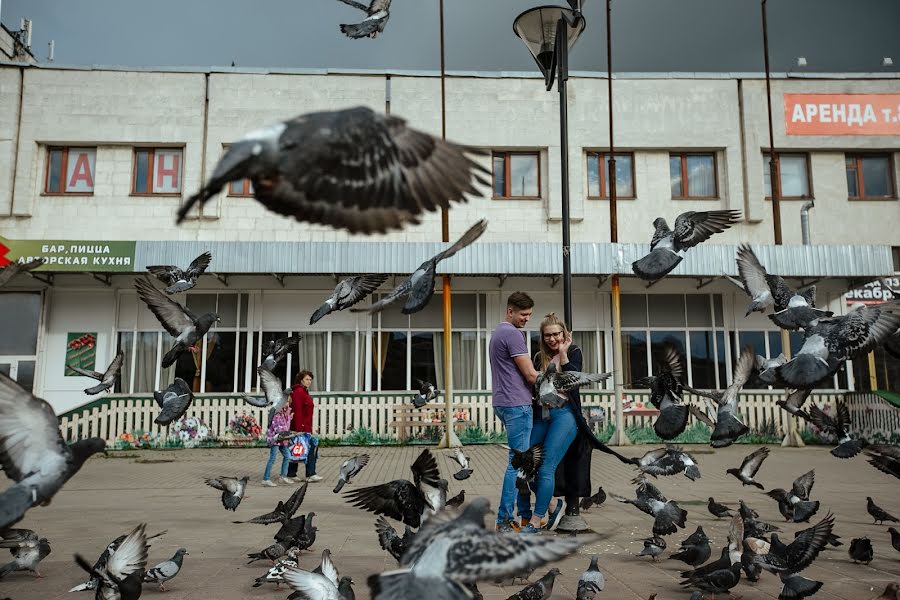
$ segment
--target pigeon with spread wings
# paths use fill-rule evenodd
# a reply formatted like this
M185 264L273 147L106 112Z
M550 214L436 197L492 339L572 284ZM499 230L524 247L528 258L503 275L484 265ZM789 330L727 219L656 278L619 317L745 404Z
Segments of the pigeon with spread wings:
M725 472L734 476L741 482L743 486L751 485L761 489L765 489L762 485L753 479L764 461L768 456L770 451L768 447L762 447L745 457L742 461L740 468L729 468Z
M658 375L638 379L632 384L636 387L646 387L651 390L650 401L660 412L654 424L654 429L657 435L664 440L670 440L682 433L686 427L689 414L689 408L682 403L682 396L683 386L681 380L684 373L680 356L673 346L667 344L663 349L662 364L658 367Z
M146 266L148 272L167 285L164 291L168 294L173 294L180 293L195 287L198 279L205 271L208 267L211 261L212 257L211 253L207 251L195 258L190 264L187 269L183 270L177 266L167 265L162 265Z
M241 398L250 405L260 408L269 408L273 411L278 411L287 403L290 397L290 390L285 390L281 381L273 372L260 365L257 370L264 396L259 397L244 393L240 394Z
M277 365L289 354L294 350L302 339L302 336L298 334L293 335L271 340L266 343L262 352L263 360L260 366L270 371L274 371Z
M166 426L183 416L191 404L194 398L193 392L186 382L181 377L176 377L174 382L164 390L157 391L153 392L154 398L161 410L154 422L160 425Z
M350 38L357 39L367 37L374 39L383 31L390 16L390 8L391 0L371 0L368 7L354 0L339 0L343 3L358 9L366 13L367 17L359 23L355 24L340 24L340 31Z
M738 411L738 401L741 390L748 381L756 366L756 356L754 350L750 345L742 350L733 370L732 383L724 390L702 391L684 385L686 390L713 401L717 411L714 430L711 435L710 445L715 448L726 447L732 444L740 437L749 432L749 427L741 421Z
M142 594L142 582L148 558L148 550L147 539L145 532L145 524L139 524L109 556L105 565L99 569L95 569L79 554L75 554L75 560L80 567L99 580L95 598L106 600L137 600Z
M831 454L838 458L847 459L855 456L867 445L866 441L860 438L855 438L850 433L851 418L849 409L846 403L838 401L836 407L836 414L833 418L814 404L809 407L809 421L822 431L835 437L838 445L831 450Z
M107 390L113 388L118 377L124 362L124 351L120 349L116 356L103 373L98 372L74 366L66 366L80 375L101 381L98 385L85 389L84 393L88 395L95 395Z
M31 271L45 264L46 260L43 258L39 258L26 262L12 261L0 270L0 287L2 287L12 280L17 274Z
M344 279L337 284L331 296L314 312L310 318L309 324L313 325L326 315L352 307L374 291L389 278L388 274L367 274Z

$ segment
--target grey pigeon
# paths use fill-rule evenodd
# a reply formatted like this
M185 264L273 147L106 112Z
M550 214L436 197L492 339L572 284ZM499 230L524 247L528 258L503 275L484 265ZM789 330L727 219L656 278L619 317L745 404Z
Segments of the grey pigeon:
M104 600L137 600L142 594L142 580L148 557L148 548L145 530L146 524L140 524L123 540L109 556L103 568L95 569L79 554L75 555L76 563L99 581L95 597Z
M738 411L738 401L741 390L748 381L755 367L756 356L752 346L743 348L733 370L732 382L725 390L705 392L685 386L684 388L696 394L709 399L715 403L717 411L714 430L711 435L710 445L715 448L727 447L736 441L740 437L749 432L749 427L741 421Z
M804 404L809 397L812 391L811 389L788 389L785 400L777 400L775 404L792 415L808 420L810 419L809 414L802 409Z
M605 584L605 578L598 565L598 556L594 555L591 559L589 567L581 576L578 583L576 595L576 600L593 600L596 594L603 591Z
M4 286L15 277L19 273L29 272L45 264L45 258L38 258L28 262L24 262L12 261L0 270L0 287Z
M373 292L388 279L389 275L385 274L369 274L346 278L338 283L330 297L311 315L309 324L312 325L330 313L344 310L353 306Z
M175 344L164 356L161 363L163 368L167 368L173 364L184 351L199 352L197 345L203 338L212 325L220 320L216 313L206 313L198 318L189 309L164 295L150 283L144 280L136 280L135 285L139 298L146 303L157 319L170 335L175 338Z
M294 546L288 549L286 555L276 560L274 565L268 569L265 575L257 577L251 587L259 587L267 583L275 583L277 586L284 582L283 573L287 567L298 567L298 556L300 551L298 547Z
M268 341L263 349L262 356L264 357L260 367L270 371L274 371L276 366L289 354L296 348L298 344L302 339L302 335L297 334Z
M654 535L655 536L643 540L643 548L640 553L635 556L650 556L653 562L658 562L658 556L664 552L667 546L664 538Z
M378 517L376 521L376 529L380 546L399 562L410 542L415 534L410 527L406 524L404 534L402 537L398 535L395 529L382 517Z
M487 230L487 220L482 219L469 228L455 243L424 262L408 277L401 282L394 290L373 304L367 309L350 309L355 310L366 310L370 314L380 312L389 306L405 298L405 303L401 311L404 314L412 314L420 311L425 308L433 296L437 265L441 261L451 257L477 240Z
M120 349L104 373L102 373L73 366L67 366L67 368L83 376L98 380L101 384L85 389L84 393L88 395L95 395L113 388L118 377L124 362L124 351Z
M867 511L874 519L873 524L882 524L886 521L893 522L900 522L897 518L892 515L874 503L873 499L867 496Z
M537 581L533 583L516 593L508 597L507 600L548 600L551 596L555 579L560 573L559 569L553 568L546 574Z
M440 393L432 383L419 380L416 380L416 385L419 386L419 393L413 397L412 402L415 408L422 408L429 402L437 398Z
M613 494L609 494L613 499L621 502L631 504L643 512L654 517L653 534L661 536L668 535L676 532L678 528L684 528L687 512L679 507L675 501L669 501L650 481L645 481L636 488L636 499L632 500Z
M651 390L650 401L660 412L654 424L654 430L659 437L664 440L673 439L683 432L687 425L689 413L688 407L683 404L682 396L683 386L681 381L684 373L680 356L673 346L667 344L663 349L663 362L659 367L657 376L650 376L636 380L633 384L636 387L646 387Z
M666 476L684 473L686 477L693 481L701 477L699 468L693 456L678 447L670 445L665 447L648 451L636 462L641 475L646 474L653 476ZM638 483L637 479L632 483Z
M764 489L762 485L753 479L763 462L768 456L770 451L767 447L762 447L752 453L744 458L739 469L735 468L726 469L726 473L732 475L738 479L744 486L751 485L760 489Z
M790 388L802 389L811 388L834 374L844 362L864 355L886 340L900 327L900 302L894 301L880 305L868 305L852 311L847 315L819 320L817 324L804 329L804 341L799 351L785 364L777 368L778 377Z
M751 301L745 316L753 312L764 312L771 306L775 312L768 317L782 329L795 330L815 325L819 319L832 316L833 312L815 308L816 292L815 286L811 286L801 293L793 292L781 276L768 274L748 244L742 244L739 248L736 261L740 278ZM766 381L771 384L775 381Z
M174 382L164 390L154 392L154 398L161 410L159 414L153 422L165 426L182 417L190 406L194 398L192 391L186 382L181 377L176 377Z
M865 440L854 438L849 431L851 420L849 409L844 402L838 401L836 405L836 416L832 418L814 404L809 407L809 421L823 432L836 438L837 445L830 452L834 457L845 459L855 456L868 444Z
M457 447L451 454L451 458L460 466L460 470L453 474L454 479L458 481L466 480L473 472L473 470L469 468L469 458L463 453L462 449Z
M52 407L45 401L35 396L4 374L0 373L0 463L7 478L12 479L16 483L0 494L0 531L21 520L30 507L48 503L62 486L77 472L92 454L105 451L105 441L96 437L77 441L70 445L66 444L60 433L58 420Z
M783 585L780 598L801 598L811 595L821 587L822 583L806 579L796 574L811 565L825 546L833 528L834 518L830 513L821 521L815 525L798 533L794 540L788 546L781 542L777 534L772 534L770 547L768 554L758 554L753 557L753 562L766 570L779 575Z
M430 502L431 489L440 488L440 475L436 461L429 450L425 448L411 467L414 478L414 482L401 479L378 485L358 489L345 493L344 497L357 507L398 520L414 528L420 527L428 513L436 508Z
M164 584L175 577L181 570L184 556L189 554L185 548L179 548L170 560L165 561L146 571L143 580L144 583L157 583L161 592L166 591Z
M452 508L459 508L465 501L465 490L461 490L455 497L449 498L446 502L446 506Z
M874 550L871 540L864 536L865 537L852 539L848 551L850 557L854 563L863 563L868 565L874 557Z
M682 545L683 547L677 552L670 555L671 558L681 561L693 567L696 567L705 563L709 558L711 554L710 544L708 539L704 539L694 544Z
M818 511L820 505L819 501L810 501L809 496L815 480L815 471L811 470L796 479L793 483L790 491L779 488L768 491L767 495L777 501L779 505L779 510L786 520L797 523L806 522Z
M322 558L318 567L311 572L304 571L295 567L286 567L283 574L284 581L295 590L288 598L288 600L356 600L352 588L352 579L346 576L341 577L331 558L330 550L326 549L322 554Z
M284 389L281 380L271 371L260 365L257 370L260 380L260 384L264 393L264 397L258 397L243 393L239 395L244 401L253 406L261 408L270 408L273 413L278 411L289 401L290 395L289 391Z
M13 572L18 571L31 571L36 577L41 578L42 576L38 570L39 563L50 554L51 550L48 540L44 538L22 540L15 546L8 546L0 543L0 547L9 547L14 559L10 562L0 566L0 579Z
M786 363L787 359L783 352L773 359L757 355L756 360L757 377L763 382L770 385L776 385L778 381L776 369Z
M727 210L698 212L688 211L681 214L676 218L674 230L670 230L664 218L656 218L653 223L655 231L651 241L651 252L632 264L632 270L640 278L649 281L656 281L671 272L682 260L686 250L707 240L713 235L724 231L741 220L741 211Z
M221 499L222 503L226 510L235 511L244 497L249 477L244 477L240 479L233 477L221 477L205 479L205 483L211 487L222 491Z
M593 374L574 371L557 371L556 364L551 362L543 373L539 373L534 385L540 400L543 405L557 408L565 405L568 400L567 392L588 385L606 380L612 373Z
M715 501L713 497L709 497L707 506L709 513L718 518L731 517L733 514L726 506Z
M371 576L368 580L373 600L409 600L425 598L470 598L464 584L504 577L560 559L574 552L584 544L594 543L598 538L592 535L573 537L541 536L526 536L515 534L499 534L486 528L484 521L490 504L485 498L476 498L469 503L457 517L447 513L430 518L413 539L401 560L401 569Z
M601 486L596 493L590 496L582 498L579 505L581 510L589 510L593 506L597 505L598 506L604 503L608 496Z
M198 279L205 271L208 267L211 261L212 257L211 253L207 251L197 257L192 261L187 269L183 270L176 266L150 266L146 267L147 271L166 284L165 293L170 295L183 292L195 287Z
M203 205L231 181L250 178L255 198L270 210L302 221L345 229L351 233L383 232L419 222L420 213L449 207L451 202L465 201L465 194L481 195L473 184L491 185L480 175L490 173L468 155L484 154L478 150L454 144L408 127L404 120L394 115L381 115L364 106L341 110L310 113L250 133L243 139L230 145L206 184L177 211L177 222L181 223L195 203Z
M291 546L288 543L280 541L275 541L274 543L258 552L248 553L247 556L250 560L246 564L251 564L258 560L269 560L274 564L276 560L285 555Z
M232 521L236 524L258 524L267 525L277 523L284 525L290 520L299 508L305 498L308 487L308 482L304 482L304 484L295 490L285 502L279 501L273 511L253 518L246 521Z
M342 463L339 469L339 478L333 492L338 494L345 484L350 482L352 478L358 474L369 462L369 454L362 454L360 455L355 455Z
M390 8L391 0L371 0L368 7L354 0L340 0L341 2L365 12L367 16L363 21L357 24L341 24L340 29L346 36L353 39L357 39L367 37L374 39L383 31L390 16Z

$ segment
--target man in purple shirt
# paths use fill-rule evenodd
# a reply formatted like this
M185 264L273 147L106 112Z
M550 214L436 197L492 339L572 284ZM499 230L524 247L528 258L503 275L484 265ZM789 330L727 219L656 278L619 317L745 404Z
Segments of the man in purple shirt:
M508 297L505 318L494 331L490 342L489 353L492 375L492 400L495 413L506 428L509 448L521 451L528 450L533 420L532 403L532 389L537 373L529 356L524 334L522 330L532 315L534 303L531 297L522 292L514 292ZM502 487L500 504L497 513L497 531L510 531L517 528L514 517L514 506L517 494L515 484L517 472L510 464L514 453L510 452Z

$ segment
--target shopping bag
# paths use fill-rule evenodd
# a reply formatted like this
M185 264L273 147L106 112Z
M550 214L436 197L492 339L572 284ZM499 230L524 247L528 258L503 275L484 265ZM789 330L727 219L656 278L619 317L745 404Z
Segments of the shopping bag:
M308 433L301 433L291 439L291 443L289 446L289 457L291 461L298 462L306 462L311 446L311 435Z

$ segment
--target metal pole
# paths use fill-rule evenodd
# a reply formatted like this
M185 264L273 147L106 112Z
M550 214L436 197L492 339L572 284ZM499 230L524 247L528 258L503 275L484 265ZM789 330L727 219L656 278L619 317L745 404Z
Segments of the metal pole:
M778 156L774 147L774 142L772 108L770 73L766 6L767 0L761 0L762 22L764 50L766 91L767 99L769 146L770 174L773 213L774 241L775 245L782 245L782 239L780 205L780 172Z
M561 142L560 147L562 222L562 245L564 318L570 331L573 329L572 298L571 294L570 227L568 145L567 92L568 66L568 37L567 32L568 26L564 19L560 19L557 30L557 40L558 54L557 58L560 113L560 128Z

